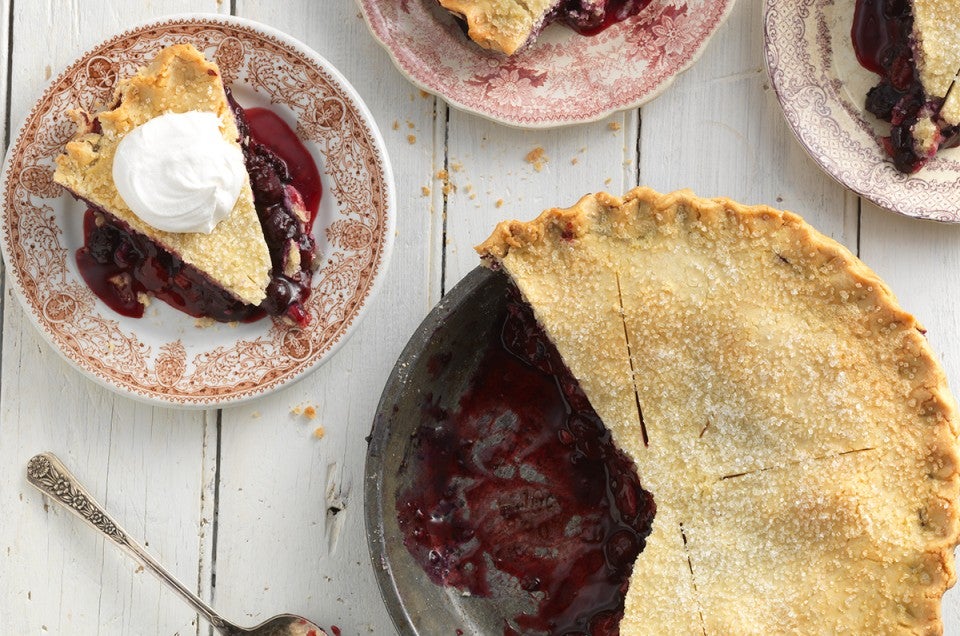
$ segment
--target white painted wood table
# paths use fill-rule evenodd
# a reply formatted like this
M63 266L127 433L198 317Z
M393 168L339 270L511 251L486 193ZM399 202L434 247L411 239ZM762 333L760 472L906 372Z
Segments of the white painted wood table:
M95 385L65 363L36 333L7 284L3 291L0 402L0 635L67 634L207 634L209 627L157 581L71 515L46 503L24 480L27 458L42 450L55 451L128 530L181 579L237 622L252 624L281 611L300 613L346 634L395 633L373 578L364 534L362 476L367 437L380 392L403 345L427 312L477 261L472 249L501 218L530 218L547 206L571 204L589 191L622 192L640 183L665 191L688 186L700 194L792 209L855 252L889 282L906 308L919 316L955 387L960 387L960 228L903 218L863 202L822 173L800 147L785 123L763 67L760 1L741 0L700 61L663 95L645 107L590 124L545 131L517 131L456 111L406 82L368 32L352 0L59 0L3 0L0 4L0 105L6 141L49 81L79 55L109 35L151 18L178 12L228 12L269 24L305 42L341 70L366 102L382 130L396 174L399 205L398 231L387 283L350 341L315 373L291 387L239 407L197 412L145 406ZM960 634L960 594L944 602L948 633ZM541 171L524 159L535 146L546 151ZM445 193L435 174L446 167L455 186ZM319 416L312 421L292 411L303 405L315 405ZM312 436L317 425L326 427L322 440Z

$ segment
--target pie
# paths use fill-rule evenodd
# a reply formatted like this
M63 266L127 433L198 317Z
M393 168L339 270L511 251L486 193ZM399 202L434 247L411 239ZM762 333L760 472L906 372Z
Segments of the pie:
M534 40L544 27L555 21L559 21L584 34L594 34L615 23L626 19L636 14L648 4L651 0L438 0L443 7L465 21L467 33L472 40L483 47L512 55Z
M169 46L135 76L119 81L111 107L95 114L77 110L70 113L79 128L58 159L54 180L90 206L85 223L85 246L78 251L78 263L87 281L102 299L121 312L139 316L150 293L195 316L227 321L254 319L265 313L284 316L303 326L308 319L303 304L309 294L316 249L309 227L311 220L281 158L251 136L244 113L224 85L218 68L190 44ZM136 128L167 113L214 113L220 120L220 131L225 141L241 150L247 173L233 208L209 233L162 231L139 217L121 197L113 176L114 158L123 139Z
M634 563L619 631L623 634L942 633L940 597L955 581L953 549L960 539L957 416L944 374L915 319L899 307L887 285L845 248L814 230L796 215L764 207L746 207L725 199L701 199L686 191L665 195L640 187L620 198L606 194L587 195L570 209L549 209L532 222L503 222L477 249L487 264L509 275L618 445L634 461L640 482L653 495L656 511L646 545Z
M852 32L854 47L862 65L881 76L880 82L868 92L866 110L892 125L890 136L883 139L884 146L899 171L909 173L917 171L941 149L960 144L960 90L953 91L954 83L960 71L960 4L955 0L857 0Z

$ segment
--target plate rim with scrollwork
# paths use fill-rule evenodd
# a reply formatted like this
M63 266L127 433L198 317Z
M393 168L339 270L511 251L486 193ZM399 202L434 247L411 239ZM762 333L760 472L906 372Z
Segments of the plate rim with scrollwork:
M356 0L371 33L389 54L396 68L419 88L442 97L455 108L507 125L524 128L548 128L596 121L618 111L636 108L661 95L679 74L691 67L731 12L736 0L652 0L640 13L591 36L581 35L561 25L549 25L534 41L510 57L480 47L466 37L454 18L434 0Z
M392 172L380 132L358 94L332 65L304 44L271 27L227 14L176 14L136 26L103 41L81 56L47 86L13 139L4 163L0 240L7 271L27 316L54 349L82 373L112 390L141 401L173 407L208 408L254 399L296 381L328 359L354 332L383 281L394 238L396 198ZM314 276L314 291L306 305L311 324L301 330L275 317L249 323L204 325L160 302L152 302L141 319L122 317L98 300L79 275L73 253L82 241L81 220L83 207L52 181L54 159L74 131L67 111L79 107L93 110L110 99L116 79L133 73L165 45L190 41L216 63L241 103L270 107L288 121L318 162L324 192L314 232L321 250L321 264Z

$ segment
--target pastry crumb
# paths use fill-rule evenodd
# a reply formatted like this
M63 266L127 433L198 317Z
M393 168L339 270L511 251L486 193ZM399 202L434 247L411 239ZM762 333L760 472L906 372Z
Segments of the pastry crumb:
M325 435L325 428L322 426L317 426L313 432L313 436L318 439L322 439Z
M427 98L431 96L431 94L430 93L422 89L419 91L420 93L421 98Z
M400 124L398 120L394 120L393 124L392 125L393 130L399 130L400 126Z
M454 172L461 172L463 169L463 164L459 162L455 161L450 163L450 165Z
M607 177L609 178L605 179L604 184L605 186L609 186L611 184L612 180L612 178Z
M449 172L443 168L436 173L436 178L443 183L442 190L443 194L446 195L457 191L456 185L451 182L449 178Z
M578 163L578 159L579 158L575 157L570 160L571 165L575 165Z
M255 411L251 413L251 419L258 419L261 417L261 413L259 411Z
M202 317L196 319L194 323L196 328L205 328L213 326L217 322L211 317Z
M291 408L290 413L297 416L302 416L313 421L317 416L317 410L315 406L311 404L301 403Z
M533 166L535 171L540 172L545 164L549 161L545 154L545 150L538 145L525 155L525 161Z
M504 202L503 198L499 199L495 202L495 206L496 208L500 208L503 206Z
M612 131L617 131L621 130L621 126L620 122L612 121L608 123L608 129Z
M406 122L408 129L412 129L411 130L415 129L415 124L411 120L407 120Z
M151 305L151 297L147 294L143 292L137 292L137 300L145 309Z
M412 145L416 143L417 139L416 136L411 134L412 135L408 135L407 139L408 143Z
M431 196L431 190L430 188L426 186L422 186L421 189L422 196L427 197Z

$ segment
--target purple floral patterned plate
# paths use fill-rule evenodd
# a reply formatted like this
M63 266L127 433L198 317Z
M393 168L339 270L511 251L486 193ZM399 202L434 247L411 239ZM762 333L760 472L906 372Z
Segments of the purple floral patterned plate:
M801 143L820 166L842 184L880 206L908 216L948 222L960 222L960 147L943 151L916 174L906 175L896 170L882 148L880 138L889 134L889 126L864 110L865 93L877 82L877 76L859 65L854 52L850 33L856 0L765 0L764 17L766 62L771 80L787 120Z
M637 107L659 95L679 73L691 66L732 9L735 0L655 0L639 14L588 38L560 25L549 26L532 45L511 57L480 48L466 37L452 16L434 0L357 0L372 33L390 53L397 67L417 86L441 96L456 107L510 125L531 128L551 127L593 121L617 111Z

